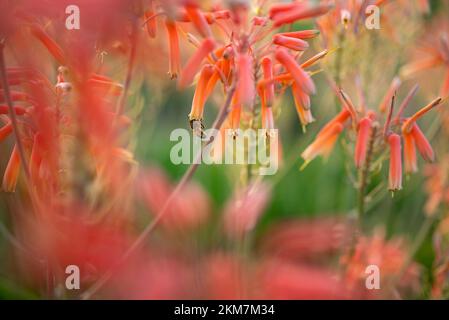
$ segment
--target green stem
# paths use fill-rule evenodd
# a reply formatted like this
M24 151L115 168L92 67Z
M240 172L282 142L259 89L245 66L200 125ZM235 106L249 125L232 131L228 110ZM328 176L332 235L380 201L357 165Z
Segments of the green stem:
M377 126L373 126L371 132L369 140L366 158L363 166L361 167L359 175L359 184L358 189L359 187L358 206L358 222L361 226L363 217L365 214L365 202L366 198L365 195L367 187L369 180L370 167L372 159L375 139L377 132Z

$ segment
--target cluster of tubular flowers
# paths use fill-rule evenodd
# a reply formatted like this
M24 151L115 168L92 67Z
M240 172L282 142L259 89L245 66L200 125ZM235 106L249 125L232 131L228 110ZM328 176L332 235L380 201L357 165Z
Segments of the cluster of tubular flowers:
M172 79L177 78L179 89L184 89L196 81L195 91L189 118L193 129L195 123L202 125L205 104L217 85L221 84L225 93L232 92L231 109L227 121L229 128L238 129L243 109L253 110L259 97L262 127L268 129L274 128L273 107L276 94L284 92L287 87L291 87L300 121L304 127L314 120L311 112L310 95L315 94L315 86L311 77L312 73L304 70L317 62L326 55L327 51L321 52L301 64L297 62L309 45L306 40L312 39L320 33L316 30L306 30L286 32L279 32L282 27L303 19L313 18L324 14L330 9L329 5L312 5L308 1L273 4L267 9L263 3L256 11L258 15L254 15L247 1L228 1L228 7L215 6L212 10L205 11L193 1L181 1L178 5L167 10L163 4L152 0L151 7L146 14L146 25L150 36L155 37L157 27L156 18L163 17L168 37L169 55L169 74ZM179 40L179 34L185 35L191 44L196 47L196 51L182 67Z
M72 83L67 80L68 67L60 66L58 70L57 80L55 84L36 69L28 67L5 67L7 82L5 88L0 84L0 143L13 134L15 137L15 143L3 176L2 185L2 190L6 192L15 192L21 168L23 168L29 185L40 191L44 190L51 192L58 184L56 175L59 171L60 141L62 135L59 131L61 124L68 125L74 121L61 111L62 105L72 90ZM97 97L113 96L118 97L122 92L122 86L111 79L103 75L91 73L86 80L86 84ZM67 63L63 49L36 23L24 24L29 27L30 34L40 42L58 63ZM123 115L117 118L119 125L125 125L129 123L128 119ZM114 120L116 114L109 111L106 115L109 121ZM9 101L7 100L7 90L9 94Z
M378 109L374 110L370 109L362 102L357 109L348 95L334 86L334 90L338 91L339 98L343 106L342 111L325 125L314 140L302 154L305 165L318 156L328 157L339 137L345 128L354 132L356 139L354 150L354 161L356 168L361 169L370 165L374 145L389 151L389 190L395 191L402 189L403 163L403 155L405 171L408 175L417 171L417 152L428 162L434 161L435 155L431 145L421 130L417 122L423 115L443 102L441 98L435 99L410 117L403 116L404 111L410 103L418 88L414 86L401 104L397 113L393 117L396 92L400 83L399 79L395 78ZM389 148L382 148L385 144ZM382 126L384 130L379 130Z

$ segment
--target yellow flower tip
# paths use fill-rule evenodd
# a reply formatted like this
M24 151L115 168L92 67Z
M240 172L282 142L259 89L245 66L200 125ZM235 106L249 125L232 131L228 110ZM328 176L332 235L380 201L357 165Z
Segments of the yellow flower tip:
M299 169L299 171L303 171L308 165L311 161L312 160L305 160L304 162Z

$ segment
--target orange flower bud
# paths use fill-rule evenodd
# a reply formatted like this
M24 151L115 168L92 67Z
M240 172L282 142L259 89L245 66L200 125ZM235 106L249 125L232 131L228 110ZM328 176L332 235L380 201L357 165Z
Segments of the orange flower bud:
M404 157L405 169L406 173L412 173L417 172L417 166L416 147L415 142L413 137L411 133L407 134L403 134L404 142Z
M206 97L205 95L207 86L210 79L213 73L213 66L209 65L205 65L202 70L198 82L195 92L192 104L192 108L189 117L190 121L194 121L197 120L201 121L203 117L204 106L206 101Z
M166 20L165 24L168 36L169 42L169 74L172 79L176 79L180 71L180 60L179 39L176 24L174 21Z
M273 42L274 44L282 46L292 50L298 51L302 51L306 50L309 46L307 42L303 40L285 36L281 35L275 35L273 38Z
M401 144L401 139L399 135L394 133L389 135L388 140L389 145L390 149L390 156L389 179L389 189L393 191L400 190L402 189L402 167Z
M355 151L355 164L358 169L365 163L372 127L372 120L367 117L361 120L359 124L356 144Z
M308 146L301 156L307 163L311 161L315 158L320 155L327 158L330 154L336 141L343 130L343 125L339 123L333 123L331 127L322 135L317 137L312 144Z
M262 61L262 65L263 71L264 80L268 81L273 78L273 66L272 61L269 57L265 57ZM264 96L267 106L272 106L274 99L274 84L272 81L271 83L267 83L267 84L264 89Z
M191 21L194 25L197 30L203 37L208 38L212 36L212 33L206 18L196 5L192 5L188 4L190 5L186 5L186 10L187 14Z
M198 70L200 69L202 61L210 54L215 47L215 41L211 39L205 39L195 53L190 59L187 63L182 71L179 81L178 85L181 89L186 87L191 84Z
M415 123L412 129L410 134L412 135L417 147L419 152L425 161L432 162L435 160L435 155L431 145L425 136L416 123Z
M315 91L315 86L310 76L298 65L293 57L284 49L277 49L275 55L276 59L284 66L291 75L295 81L298 86L300 86L303 91L308 94L313 94Z
M324 4L313 7L297 6L296 8L289 10L285 10L284 12L277 14L273 17L275 27L279 27L285 24L289 24L299 20L317 17L326 13L330 10L332 6L328 4Z

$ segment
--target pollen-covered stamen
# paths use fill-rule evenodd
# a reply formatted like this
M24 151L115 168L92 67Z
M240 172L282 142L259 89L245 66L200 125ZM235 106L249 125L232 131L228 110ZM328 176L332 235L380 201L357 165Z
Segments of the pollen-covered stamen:
M285 36L281 35L274 35L273 38L273 43L277 45L282 46L289 49L297 51L302 51L306 50L309 46L307 42L303 40L295 38Z
M341 9L340 16L341 22L343 25L345 29L347 29L351 20L351 14L348 10L344 9L342 11Z
M169 41L168 40L169 48L169 74L171 79L177 78L181 68L180 65L180 59L179 38L176 23L172 21L167 19L165 23L166 28Z
M388 136L388 141L390 152L389 180L389 190L394 191L402 189L402 167L401 144L401 139L399 135L393 133Z
M315 86L309 74L308 74L300 67L292 56L284 49L277 49L275 55L276 59L284 66L291 75L295 81L297 85L301 87L304 92L308 94L315 94Z
M189 118L192 124L193 121L202 121L204 109L205 101L206 103L206 99L205 92L206 94L207 85L213 73L213 66L209 65L205 65L202 70L197 84L192 104L191 113L190 111Z
M426 106L421 109L412 116L405 121L402 127L403 132L409 133L412 129L414 124L417 120L423 116L428 112L441 103L442 99L439 97L434 100Z
M365 162L367 154L368 146L371 134L372 126L372 120L368 117L364 117L359 123L356 143L355 150L354 158L356 167L359 168L363 166Z
M178 85L181 89L186 87L191 84L197 72L200 68L203 60L210 54L215 47L215 41L211 39L205 39L195 53L190 59L185 66L181 73Z

